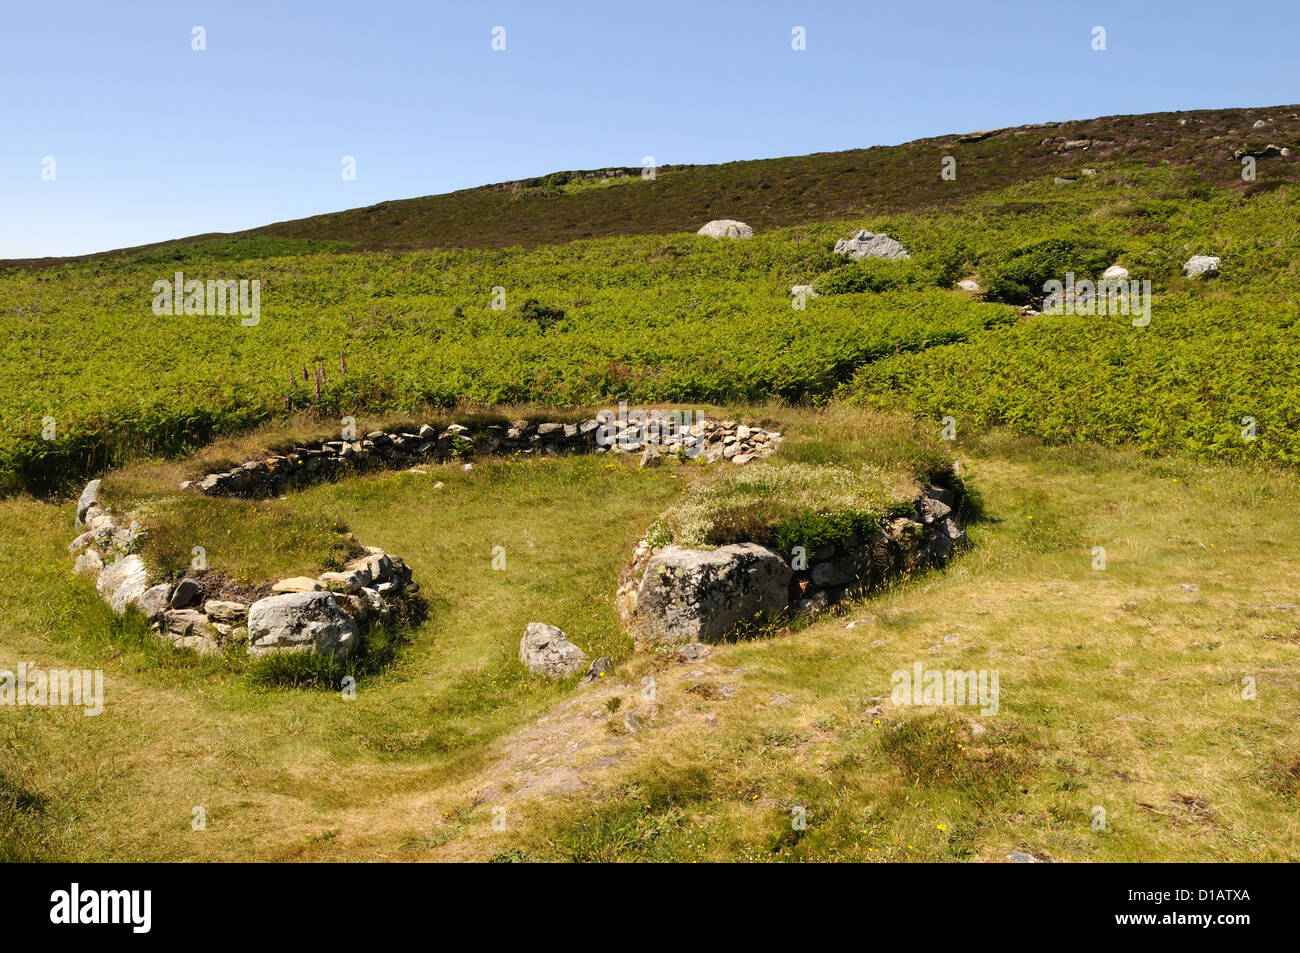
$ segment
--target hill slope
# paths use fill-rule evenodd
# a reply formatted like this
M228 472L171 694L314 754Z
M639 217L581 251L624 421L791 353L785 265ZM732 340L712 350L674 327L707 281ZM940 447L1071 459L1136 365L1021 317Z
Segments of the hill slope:
M1231 156L1236 150L1275 143L1295 147L1300 140L1300 105L1255 108L1157 113L1027 125L967 135L953 134L891 146L712 165L663 166L653 181L642 181L639 168L571 172L410 199L276 223L236 233L230 237L310 239L366 250L533 247L601 237L693 231L710 218L736 218L762 229L870 215L884 215L959 207L973 197L1037 177L1059 175L1105 159L1199 166L1206 184L1242 183ZM116 257L217 238L211 234L69 259L0 260L0 267ZM940 163L945 154L958 159L958 176L952 182L940 179ZM1284 178L1293 181L1300 176L1293 165ZM1087 140L1088 147L1065 146Z

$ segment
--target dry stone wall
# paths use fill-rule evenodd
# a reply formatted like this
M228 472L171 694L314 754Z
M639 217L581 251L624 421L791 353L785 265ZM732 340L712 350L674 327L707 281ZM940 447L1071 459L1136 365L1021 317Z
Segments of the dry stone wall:
M196 482L181 484L207 494L258 497L277 495L289 488L369 470L407 468L422 463L466 459L485 454L522 455L582 453L640 454L642 466L654 466L672 453L741 465L770 455L780 445L781 433L731 419L708 419L686 412L650 410L641 414L607 411L577 423L510 421L473 426L455 423L440 429L427 424L412 431L374 431L354 440L329 440L293 448L289 452L251 460L231 470L211 473Z
M78 500L75 524L84 528L67 548L75 556L74 573L94 576L98 593L119 616L134 608L150 621L152 632L176 646L208 655L246 644L250 657L283 652L304 652L343 658L357 648L362 630L370 624L388 622L420 588L400 557L366 546L364 554L348 562L340 572L325 572L316 577L291 577L270 585L271 594L248 603L206 598L203 578L184 577L178 581L154 580L135 547L149 532L135 524L125 528L99 500L101 480L91 480Z
M867 539L852 536L807 555L805 560L750 541L701 551L673 545L654 547L644 538L636 548L631 565L623 572L615 603L624 623L631 629L639 650L698 642L716 642L758 616L818 612L843 599L865 595L894 575L945 563L968 541L965 530L956 519L957 502L951 489L930 485L917 496L912 515L893 519Z

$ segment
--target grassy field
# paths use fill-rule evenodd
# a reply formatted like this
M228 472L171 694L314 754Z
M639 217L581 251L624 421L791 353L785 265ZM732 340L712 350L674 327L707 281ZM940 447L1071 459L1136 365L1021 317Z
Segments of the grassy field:
M405 556L432 607L389 668L361 680L355 701L325 690L263 688L235 661L186 658L149 642L137 621L118 622L67 569L68 507L18 497L4 502L0 564L11 581L0 598L0 668L22 661L106 669L105 714L93 719L66 710L16 709L5 714L0 800L6 856L82 859L1001 859L1013 848L1060 860L1285 859L1296 857L1300 687L1292 672L1300 625L1293 601L1300 575L1294 475L1265 469L1218 468L1089 447L1056 450L1000 431L960 441L954 451L983 496L988 518L971 528L975 548L946 571L905 580L884 595L772 638L718 647L704 663L633 655L611 607L616 578L638 536L705 468L651 469L590 457L484 464L472 475L451 466L319 486L282 501L290 511L347 521L357 536ZM823 414L773 409L766 415L793 434L792 458L837 456L836 438L884 457L915 440L907 422L839 409ZM1000 671L1001 711L898 709L890 703L891 671L925 665ZM526 677L514 654L525 622L558 623L591 655L609 654L621 664L615 675L590 687L544 687ZM192 807L207 809L207 830L191 830ZM490 568L495 545L506 547L506 571ZM1093 570L1092 546L1107 548L1106 570ZM1258 685L1255 701L1241 699L1244 677ZM1106 830L1091 829L1096 806L1105 809ZM806 810L806 831L791 827L796 807ZM643 696L647 675L658 683L653 703Z

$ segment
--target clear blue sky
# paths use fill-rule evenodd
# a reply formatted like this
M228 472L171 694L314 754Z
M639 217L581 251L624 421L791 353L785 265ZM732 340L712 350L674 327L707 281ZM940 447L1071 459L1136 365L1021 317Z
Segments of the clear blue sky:
M212 231L231 231L302 216L567 169L639 164L649 154L662 164L770 157L901 142L930 135L1039 121L1164 110L1288 104L1300 101L1298 0L1108 2L885 0L578 2L248 2L62 2L6 3L0 29L0 258L76 254ZM1107 51L1091 50L1091 29L1107 28ZM806 27L807 50L791 50L792 27ZM506 27L506 51L491 50L492 27ZM356 181L340 177L344 155L356 156ZM206 51L191 50L193 26L206 28ZM55 180L40 177L45 156L55 158Z

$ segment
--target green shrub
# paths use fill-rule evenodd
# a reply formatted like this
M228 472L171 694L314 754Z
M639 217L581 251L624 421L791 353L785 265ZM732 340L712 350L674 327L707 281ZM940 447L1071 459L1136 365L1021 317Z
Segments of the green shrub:
M1014 251L1006 260L986 271L986 300L1022 305L1042 297L1043 284L1052 279L1064 282L1067 272L1073 272L1077 280L1096 277L1116 259L1118 253L1115 248L1099 243L1053 238Z
M912 261L892 261L881 259L864 259L840 266L814 280L813 287L818 294L829 295L869 292L878 293L904 288L916 288L930 286L937 284L935 273Z
M528 298L516 309L516 317L533 324L544 332L559 323L564 317L565 313L563 309L553 307L542 304L533 298Z

